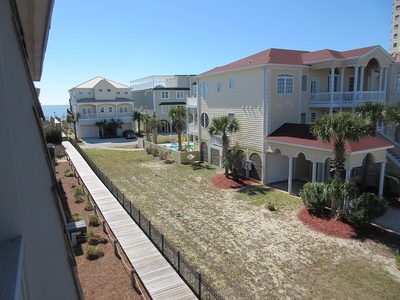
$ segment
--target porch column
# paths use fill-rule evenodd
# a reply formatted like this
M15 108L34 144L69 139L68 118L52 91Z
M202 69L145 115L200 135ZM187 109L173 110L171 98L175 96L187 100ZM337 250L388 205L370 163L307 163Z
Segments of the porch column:
M384 181L385 169L386 161L382 162L381 165L380 176L379 187L378 196L382 196L383 194Z
M312 182L316 182L316 171L317 163L316 161L312 161Z
M354 75L354 79L353 94L353 109L354 109L356 101L357 96L358 84L358 67L355 67Z
M360 85L360 103L362 103L363 97L364 80L364 77L365 67L361 67Z
M288 184L288 194L291 194L292 192L292 185L293 169L293 157L290 157L289 155L289 167Z
M383 96L381 100L384 100L385 99L385 95L387 90L388 74L388 69L386 66L385 71L385 79L384 83Z
M345 212L348 212L349 210L349 199L347 196L344 200L344 208ZM351 176L351 172L353 168L349 168L347 169L346 170L346 174L345 181L347 182L349 181Z
M379 70L379 80L378 93L379 91L378 96L378 101L380 98L380 94L382 86L383 69L382 66Z
M332 67L330 73L330 87L329 91L330 93L330 115L332 115L333 111L333 107L334 89L334 83L335 73L335 69L336 68Z
M344 75L345 69L346 68L342 67L340 73L340 99L341 103L340 108L340 112L342 112L343 104L343 99L344 83Z
M345 181L348 182L349 181L351 176L351 172L353 168L348 168L350 169L346 169L346 174Z

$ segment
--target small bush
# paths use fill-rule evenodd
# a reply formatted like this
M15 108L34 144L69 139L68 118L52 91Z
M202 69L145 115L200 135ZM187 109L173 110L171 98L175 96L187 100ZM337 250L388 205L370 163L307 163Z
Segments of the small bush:
M159 155L159 150L156 148L154 148L153 151L152 155L154 156L152 157L155 157Z
M350 200L350 220L356 224L361 224L359 225L370 223L374 219L382 215L386 212L388 204L387 200L384 198L376 195L372 193L363 193L362 195L354 199Z
M83 201L84 193L82 188L80 187L75 187L74 190L73 194L75 198L75 202L78 203L82 203Z
M82 219L79 213L74 213L72 216L72 221L75 222L82 220Z
M67 177L74 177L74 173L71 169L67 168L64 172L64 176Z
M86 238L89 245L97 245L101 243L103 244L107 244L108 242L108 240L99 235L95 234L94 231L90 230L87 234Z
M90 245L86 247L85 256L88 260L94 260L99 258L100 257L104 256L104 252L97 246L90 246Z
M155 150L150 146L148 147L145 148L145 149L148 155L149 154L153 154L153 150Z
M87 203L84 209L87 211L92 211L94 209L93 204L89 201L87 201Z
M61 132L62 132L60 128L52 127L50 127L46 129L45 134L45 139L47 143L55 144L58 145L62 143L62 137Z
M99 217L95 214L91 215L89 217L89 225L92 226L99 226L100 224Z
M325 192L326 184L324 183L319 182L315 182L313 183L307 183L304 185L302 190L300 190L299 194L303 202L303 203L306 207L314 209L314 211L318 212L322 212L325 208L326 206L330 206L325 197Z
M400 271L400 255L398 252L396 256L395 255L396 265L397 267Z

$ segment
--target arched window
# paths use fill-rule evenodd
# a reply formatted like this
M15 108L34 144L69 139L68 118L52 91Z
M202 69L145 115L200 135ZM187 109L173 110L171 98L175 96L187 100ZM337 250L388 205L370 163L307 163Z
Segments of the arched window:
M399 70L396 74L395 79L395 92L400 92L400 72Z
M277 93L280 94L289 94L293 93L293 76L287 74L277 75Z

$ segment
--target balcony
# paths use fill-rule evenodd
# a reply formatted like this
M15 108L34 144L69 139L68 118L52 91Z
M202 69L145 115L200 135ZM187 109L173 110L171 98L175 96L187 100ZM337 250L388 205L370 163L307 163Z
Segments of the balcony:
M197 98L195 97L187 97L186 100L186 107L189 108L197 108Z
M105 113L97 113L99 114L93 113L81 114L79 118L79 124L82 125L93 125L97 122L99 122L105 120L109 122L111 119L118 120L118 119L125 123L128 122L132 122L133 120L133 112L121 112L117 113L113 112L109 113L103 112Z
M212 144L214 146L218 146L222 147L222 136L211 136L210 139L210 144ZM229 143L228 148L229 148L233 145L231 140L231 136L228 136L229 140Z
M331 93L327 92L321 93L313 93L310 98L309 105L310 108L343 107L353 107L361 105L367 102L381 102L385 101L385 91L365 91L361 92L333 92L333 100L331 104Z

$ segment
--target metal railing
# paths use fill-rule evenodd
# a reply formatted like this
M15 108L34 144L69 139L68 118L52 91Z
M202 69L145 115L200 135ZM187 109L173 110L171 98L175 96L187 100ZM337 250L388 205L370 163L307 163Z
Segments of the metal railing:
M151 223L118 188L113 183L91 160L87 155L74 140L70 139L69 141L81 155L93 171L128 213L135 222L147 236L160 252L167 260L189 287L199 299L216 300L222 299L224 298L220 295L202 278L201 273L197 272L180 254L159 231L156 227L154 227Z

